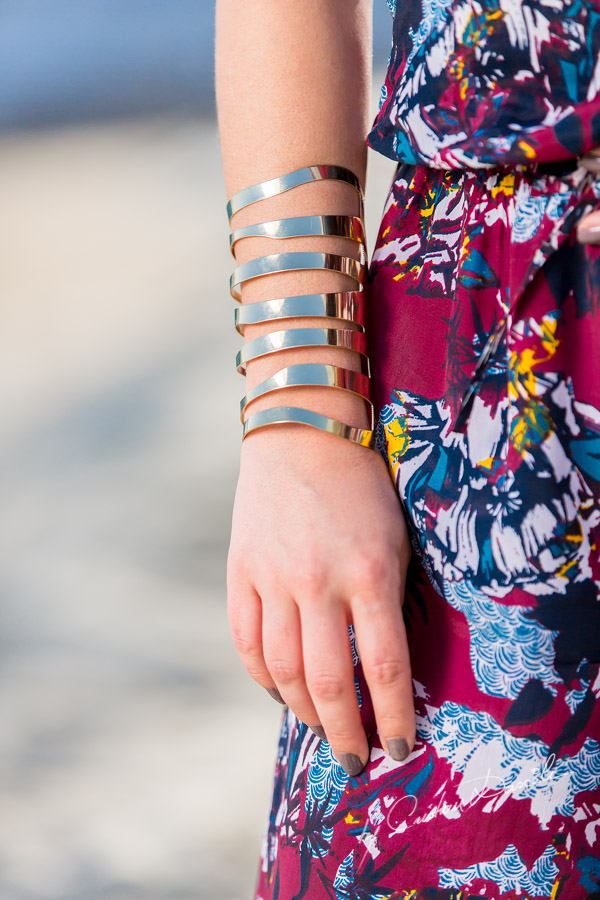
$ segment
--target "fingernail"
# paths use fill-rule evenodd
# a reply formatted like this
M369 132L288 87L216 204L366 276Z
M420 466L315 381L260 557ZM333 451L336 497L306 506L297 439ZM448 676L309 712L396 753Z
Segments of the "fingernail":
M387 745L389 754L394 760L399 761L406 759L409 754L409 747L405 738L391 738L387 740Z
M590 226L586 227L581 227L577 229L577 238L579 242L596 244L600 243L600 226Z
M364 767L364 765L359 756L355 754L340 754L338 761L348 776L356 776Z
M326 740L326 735L325 731L322 726L318 725L313 726L309 726L314 733L322 740Z
M279 692L276 688L266 688L266 690L270 696L282 705L287 705Z

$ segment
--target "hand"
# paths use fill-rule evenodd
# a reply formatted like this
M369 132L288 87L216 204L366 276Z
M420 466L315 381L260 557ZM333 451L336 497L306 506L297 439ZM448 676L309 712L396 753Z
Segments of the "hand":
M577 230L577 235L579 242L591 244L600 244L600 210L588 214L578 223ZM586 155L581 157L580 162L590 171L596 174L600 174L600 147L591 149Z
M402 613L406 568L411 553L402 509L383 458L374 451L310 428L290 425L253 432L242 443L240 472L235 499L227 572L228 616L234 644L251 678L287 703L296 716L323 737L322 728L337 760L351 776L357 774L369 760L369 748L356 697L348 624L353 623L357 646L384 749L395 759L404 759L415 745L415 721L409 653Z

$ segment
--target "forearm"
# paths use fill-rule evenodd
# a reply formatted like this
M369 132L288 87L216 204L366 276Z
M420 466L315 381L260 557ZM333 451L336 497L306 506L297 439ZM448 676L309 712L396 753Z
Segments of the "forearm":
M368 129L371 67L371 0L280 0L276 3L261 0L217 0L216 81L220 139L227 197L247 186L310 164L333 163L352 169L364 187L366 174L366 133ZM241 210L232 219L232 228L271 219L319 213L358 215L358 196L350 186L332 180L308 184ZM242 284L242 302L316 292L353 291L357 285L348 277L332 271L277 273ZM327 362L358 371L359 361L357 353L337 347L285 350L250 362L247 369L248 389L284 366L299 362ZM358 425L366 425L366 409L360 398L347 392L295 387L286 389L282 403L307 407ZM255 237L241 240L236 246L236 264L264 254L302 250L318 250L358 258L358 245L341 238L306 237L279 241ZM345 327L340 321L296 319L245 327L246 340L283 327ZM276 404L271 394L252 403L252 411Z
M370 0L216 0L216 87L222 156L228 196L247 186L286 171L318 161L334 161L353 170L364 184L366 165L365 135L368 125L372 52Z

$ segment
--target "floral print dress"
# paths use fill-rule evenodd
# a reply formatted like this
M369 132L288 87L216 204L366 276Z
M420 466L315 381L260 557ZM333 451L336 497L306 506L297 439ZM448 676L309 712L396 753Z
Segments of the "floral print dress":
M600 898L600 247L576 242L576 221L600 205L600 180L578 164L578 156L600 142L600 5L577 0L408 0L394 11L393 42L380 109L367 140L373 148L398 160L369 267L369 328L379 451L384 457L407 518L413 550L403 611L410 651L417 728L415 748L404 762L393 761L382 749L351 627L357 696L371 748L370 762L356 778L347 776L325 743L285 708L255 894L256 900L458 900L470 897L504 900Z

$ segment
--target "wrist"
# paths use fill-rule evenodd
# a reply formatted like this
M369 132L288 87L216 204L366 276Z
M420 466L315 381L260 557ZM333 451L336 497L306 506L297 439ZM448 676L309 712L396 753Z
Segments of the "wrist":
M327 214L282 218L233 229L230 238L237 265L230 280L230 292L247 311L236 319L236 325L246 340L236 359L237 370L246 377L246 394L241 403L244 441L250 434L272 426L318 430L370 449L373 443L373 408L370 399L369 365L365 329L364 288L366 284L366 250L364 240L363 197L357 177L344 168L323 165L308 167L244 189L228 201L228 213L244 212L244 207L267 197L273 189L279 195L297 186L300 179L336 179L353 185L359 207L359 217ZM248 256L250 247L267 249L284 237L286 242L284 252L263 252L262 256ZM278 202L298 210L296 202L280 197ZM323 252L322 237L328 240L327 252Z
M272 392L267 395L258 397L244 411L244 417L247 418L263 410L279 406L294 407L310 410L320 415L337 420L353 427L364 429L370 429L372 424L371 419L370 407L364 399L359 396L348 391L333 391L321 387L305 386L291 386L282 391Z
M293 469L296 474L304 472L312 482L316 477L330 480L344 470L376 465L386 471L386 465L381 455L372 449L347 440L342 440L337 436L307 425L296 423L283 423L276 426L257 429L249 433L241 444L241 467L246 470L254 464L266 467L271 477L277 477L278 472Z

